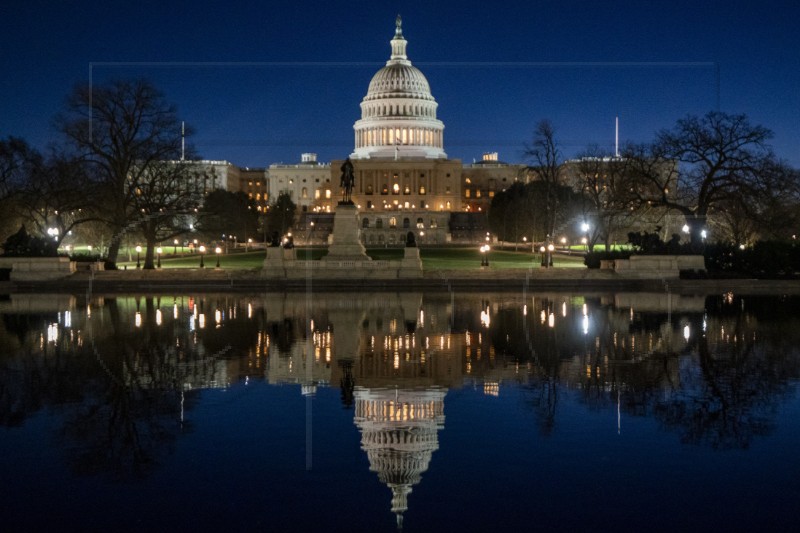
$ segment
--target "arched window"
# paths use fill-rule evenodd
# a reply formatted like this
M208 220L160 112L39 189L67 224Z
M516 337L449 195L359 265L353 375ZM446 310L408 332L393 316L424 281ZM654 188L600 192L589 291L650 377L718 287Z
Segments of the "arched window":
M366 217L364 217L362 221L362 228L369 228L369 219Z
M419 217L421 218L417 218L416 227L420 229L424 229L424 223L423 218Z
M403 219L403 227L404 229L408 229L410 226L410 219L406 217L406 218Z
M396 228L397 222L397 221L396 217L391 217L389 223L390 228Z

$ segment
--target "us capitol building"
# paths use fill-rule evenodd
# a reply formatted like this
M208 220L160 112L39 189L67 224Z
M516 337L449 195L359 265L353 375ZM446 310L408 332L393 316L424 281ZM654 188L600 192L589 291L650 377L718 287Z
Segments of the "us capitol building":
M484 217L495 191L502 191L515 181L529 179L526 165L502 163L496 153L487 153L476 163L464 166L459 159L448 159L444 143L444 123L437 118L438 104L423 73L409 59L401 20L398 15L393 37L390 41L390 56L385 66L375 73L361 102L361 118L354 123L354 150L349 156L354 167L355 185L351 198L359 208L359 224L365 245L390 245L404 242L406 233L412 230L420 243L442 243L467 239L484 230ZM313 242L324 240L332 224L332 216L340 196L341 159L325 163L317 160L316 153L302 153L299 162L291 164L275 163L264 169L240 169L222 161L225 170L227 190L244 190L263 210L282 193L288 193L298 208L299 218L296 224L296 238Z

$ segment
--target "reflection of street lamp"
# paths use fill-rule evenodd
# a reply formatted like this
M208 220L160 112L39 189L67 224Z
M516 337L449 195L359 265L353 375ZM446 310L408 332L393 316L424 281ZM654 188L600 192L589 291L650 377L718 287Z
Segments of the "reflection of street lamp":
M142 247L138 245L135 248L135 249L137 253L137 263L136 268L139 269L141 268L140 258L140 254L142 250Z
M220 268L220 255L222 251L220 247L218 245L215 249L215 252L217 257L216 268Z
M201 245L199 248L200 256L200 268L204 268L204 254L206 250L205 246Z
M156 250L157 258L157 268L161 268L161 259L162 249L159 245Z

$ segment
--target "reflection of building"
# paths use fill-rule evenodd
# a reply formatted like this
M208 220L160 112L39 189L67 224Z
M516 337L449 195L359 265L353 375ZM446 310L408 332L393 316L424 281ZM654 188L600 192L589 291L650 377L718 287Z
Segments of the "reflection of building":
M408 508L408 496L412 491L413 486L420 482L422 473L427 472L433 452L438 449L438 431L444 427L444 397L447 389L436 388L420 389L367 389L355 387L355 422L362 434L362 449L367 453L371 471L376 472L380 481L388 486L392 492L391 509L396 516L398 527L402 526L403 514Z

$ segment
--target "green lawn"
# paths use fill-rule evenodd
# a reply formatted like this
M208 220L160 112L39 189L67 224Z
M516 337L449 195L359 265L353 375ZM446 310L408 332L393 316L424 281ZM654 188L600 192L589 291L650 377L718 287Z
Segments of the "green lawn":
M451 270L480 268L481 254L476 247L459 247L431 248L421 247L420 252L425 270ZM488 255L490 269L515 269L537 267L541 264L541 256L530 252L493 250ZM224 269L252 269L261 267L266 253L262 250L252 252L220 255L220 267ZM162 268L198 268L200 263L200 254L162 257ZM400 260L403 255L403 248L381 248L367 250L368 255L376 260ZM583 267L583 257L577 254L573 255L553 254L554 267ZM317 260L328 252L325 248L305 248L297 247L297 256L299 260ZM217 258L215 254L206 254L203 260L206 268L215 268ZM136 260L130 262L124 261L119 263L120 268L135 268Z

